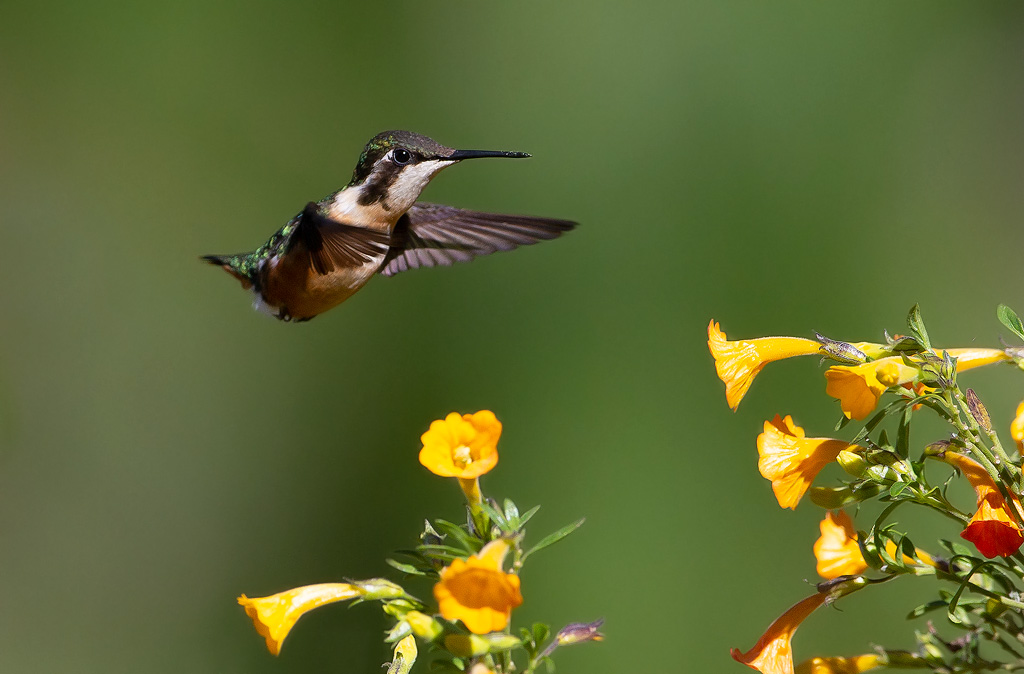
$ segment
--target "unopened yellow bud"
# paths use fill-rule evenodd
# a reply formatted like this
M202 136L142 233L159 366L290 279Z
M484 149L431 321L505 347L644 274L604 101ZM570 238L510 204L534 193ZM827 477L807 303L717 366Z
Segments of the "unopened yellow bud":
M427 641L432 641L438 637L444 630L443 625L434 618L419 611L409 611L404 616L404 621L409 624L413 634Z
M854 477L863 478L867 476L867 471L870 466L859 451L842 450L839 453L836 460L847 473Z

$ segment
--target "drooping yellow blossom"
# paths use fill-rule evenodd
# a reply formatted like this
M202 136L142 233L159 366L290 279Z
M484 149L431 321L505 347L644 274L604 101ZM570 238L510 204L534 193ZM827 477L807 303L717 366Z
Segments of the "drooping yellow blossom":
M982 465L967 457L953 452L946 451L941 458L960 470L977 493L977 510L960 536L971 542L985 557L1009 556L1015 553L1024 543L1024 533L1014 515L1014 511L1004 498L995 483ZM1014 504L1020 512L1019 504Z
M868 566L861 553L852 519L843 511L834 512L829 511L820 524L821 537L814 543L813 549L817 564L816 568L819 575L827 579L832 579L845 575L855 575L863 572Z
M767 337L750 340L727 341L727 335L720 330L718 323L713 320L708 325L708 346L714 358L718 376L726 385L727 404L735 410L756 376L767 363L795 356L818 353L820 345L817 341L792 337Z
M1017 408L1015 418L1011 424L1010 430L1011 436L1016 443L1018 450L1024 454L1024 402L1021 402Z
M268 649L273 655L278 655L282 644L297 620L307 612L325 604L352 599L363 595L362 591L357 586L346 583L327 583L300 587L270 596L250 599L243 594L237 599L252 620L258 633L265 638Z
M500 539L487 544L479 553L464 560L456 559L440 573L440 581L434 586L434 593L441 615L448 620L461 620L468 630L476 634L485 634L504 629L508 623L511 610L522 604L519 576L503 572L502 564L510 546Z
M757 437L759 457L758 467L761 475L772 482L772 489L781 507L794 509L820 470L829 463L843 450L860 451L860 447L839 440L828 438L806 438L804 430L795 424L788 414L784 419L777 414L773 420L764 422L764 432Z
M892 356L854 366L832 366L825 373L827 382L826 394L839 399L842 410L847 418L861 420L865 418L874 410L883 392L892 387L912 382L919 374L918 369L906 365L900 356Z
M405 596L404 590L394 583L385 579L378 578L348 583L328 583L304 586L266 597L249 598L244 594L238 598L238 603L243 606L259 634L264 636L270 653L277 655L283 642L298 619L307 612L322 605L356 598L371 599L393 599Z
M816 609L824 603L828 595L824 593L817 593L797 603L771 624L768 629L755 645L747 653L742 653L735 649L731 649L731 656L736 660L764 674L794 674L791 643L792 637L802 622Z
M502 430L501 424L490 410L483 410L472 414L449 413L444 420L435 420L421 437L423 445L419 455L420 463L437 476L467 479L476 478L490 471L498 461L496 446Z
M884 666L882 659L878 654L865 654L852 657L831 657L825 658L815 657L804 661L796 667L796 674L858 674Z

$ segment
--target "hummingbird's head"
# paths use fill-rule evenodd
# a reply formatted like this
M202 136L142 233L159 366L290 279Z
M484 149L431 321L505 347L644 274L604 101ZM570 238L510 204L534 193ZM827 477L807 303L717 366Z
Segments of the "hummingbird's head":
M399 215L411 207L434 175L443 169L465 159L492 157L525 158L531 155L522 152L458 150L444 146L428 137L407 131L395 130L379 133L367 143L355 168L349 187L359 189L358 203L362 206L378 205L385 210Z

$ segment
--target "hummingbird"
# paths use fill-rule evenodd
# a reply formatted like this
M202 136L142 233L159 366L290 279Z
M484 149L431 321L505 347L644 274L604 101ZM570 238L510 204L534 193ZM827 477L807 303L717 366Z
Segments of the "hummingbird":
M479 256L555 238L575 227L575 222L557 219L487 213L416 201L425 187L438 172L463 160L492 157L523 158L531 156L524 152L452 149L411 131L392 130L379 133L366 144L347 186L318 201L309 203L255 251L230 255L206 255L200 259L223 268L254 294L254 307L285 321L307 321L348 299L378 273L388 277L418 267L446 266Z

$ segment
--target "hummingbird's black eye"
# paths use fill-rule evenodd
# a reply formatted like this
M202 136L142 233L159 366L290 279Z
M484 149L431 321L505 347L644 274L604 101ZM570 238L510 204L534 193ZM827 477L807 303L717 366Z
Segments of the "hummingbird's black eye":
M412 159L412 152L402 148L397 148L393 151L392 158L395 164L402 165L408 164Z

